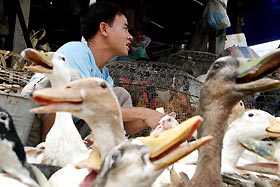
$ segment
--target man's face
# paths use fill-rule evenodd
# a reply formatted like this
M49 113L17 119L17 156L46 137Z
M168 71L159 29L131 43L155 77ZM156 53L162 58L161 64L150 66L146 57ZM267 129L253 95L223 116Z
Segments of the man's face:
M110 48L115 54L117 56L128 56L129 46L131 43L132 37L128 31L128 23L126 17L123 15L116 15L115 19L111 27L108 28L107 33L108 31L108 36Z

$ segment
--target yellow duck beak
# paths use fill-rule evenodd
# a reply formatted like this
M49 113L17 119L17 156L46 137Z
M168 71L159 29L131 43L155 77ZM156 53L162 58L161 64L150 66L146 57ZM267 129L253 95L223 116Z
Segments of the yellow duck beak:
M267 132L269 136L274 137L279 137L280 135L280 122L275 119L277 118L270 116L269 115L269 120L270 124L268 128L267 126L266 132Z
M146 145L150 148L150 159L155 167L158 170L166 167L170 165L197 149L201 146L207 143L212 140L212 136L203 137L195 141L188 143L185 141L192 136L193 132L197 129L203 120L200 116L194 116L176 126L163 132L156 136L152 136L142 137L136 138L136 141L139 141ZM185 143L181 145L184 141L185 142Z
M28 61L32 62L32 64L24 67L25 70L34 72L43 73L51 73L53 68L52 60L53 58L53 53L51 52L41 52L31 48L27 48L21 52L21 56L25 58Z

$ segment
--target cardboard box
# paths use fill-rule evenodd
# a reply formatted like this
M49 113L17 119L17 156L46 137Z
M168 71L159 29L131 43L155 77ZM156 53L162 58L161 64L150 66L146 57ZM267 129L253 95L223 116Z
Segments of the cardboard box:
M245 33L240 33L238 34L226 35L225 48L225 49L229 47L236 46L238 46L247 47L247 43L246 38L244 34Z

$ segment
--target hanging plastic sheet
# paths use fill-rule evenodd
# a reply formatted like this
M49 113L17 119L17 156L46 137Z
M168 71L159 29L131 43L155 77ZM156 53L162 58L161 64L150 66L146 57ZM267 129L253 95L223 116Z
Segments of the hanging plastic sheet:
M224 29L231 26L230 21L226 11L226 3L219 0L209 0L204 10L203 17L203 29L207 31L210 31Z

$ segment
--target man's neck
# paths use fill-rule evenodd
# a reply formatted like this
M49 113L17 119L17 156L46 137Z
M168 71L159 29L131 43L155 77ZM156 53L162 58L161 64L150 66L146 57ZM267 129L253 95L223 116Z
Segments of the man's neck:
M109 50L103 45L97 42L93 39L87 42L90 49L93 55L97 66L100 70L101 71L108 61L113 57Z

